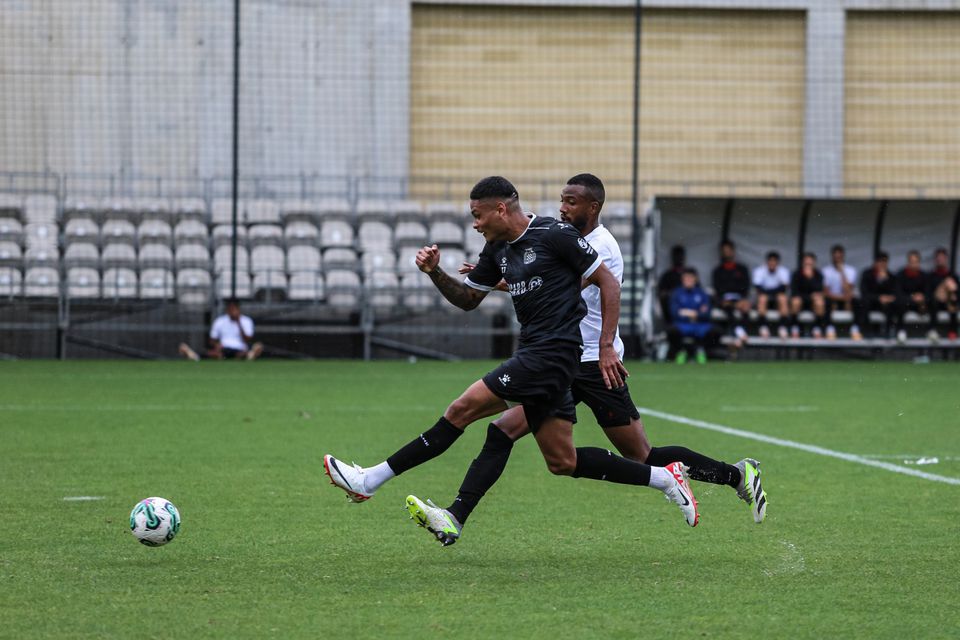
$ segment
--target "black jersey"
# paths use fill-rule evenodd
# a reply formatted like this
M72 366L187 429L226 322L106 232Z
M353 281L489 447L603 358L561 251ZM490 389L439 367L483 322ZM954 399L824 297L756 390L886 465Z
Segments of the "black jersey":
M465 280L467 285L485 291L493 289L502 278L507 282L517 318L521 325L520 346L528 346L555 340L582 343L580 323L586 312L586 306L581 296L581 279L589 277L603 262L597 253L573 226L548 217L534 216L527 229L515 241L487 243L481 252L476 267Z
M824 288L822 272L818 269L814 269L812 277L806 277L801 268L793 273L791 281L791 293L795 296L808 296L814 293L821 293Z

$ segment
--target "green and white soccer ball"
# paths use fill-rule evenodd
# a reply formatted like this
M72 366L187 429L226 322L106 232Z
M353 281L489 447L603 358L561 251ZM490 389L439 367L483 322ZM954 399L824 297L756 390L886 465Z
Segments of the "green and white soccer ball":
M139 502L132 511L130 517L130 526L132 534L144 545L155 547L164 545L171 541L178 533L181 522L180 514L175 506L169 501L161 497L150 497Z

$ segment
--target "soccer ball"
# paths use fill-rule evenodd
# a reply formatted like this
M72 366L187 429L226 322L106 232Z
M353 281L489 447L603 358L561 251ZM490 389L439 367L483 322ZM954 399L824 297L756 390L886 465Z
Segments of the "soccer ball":
M181 520L177 508L169 501L161 497L151 497L138 502L130 514L130 527L132 533L142 544L153 547L165 545L173 539L179 531Z

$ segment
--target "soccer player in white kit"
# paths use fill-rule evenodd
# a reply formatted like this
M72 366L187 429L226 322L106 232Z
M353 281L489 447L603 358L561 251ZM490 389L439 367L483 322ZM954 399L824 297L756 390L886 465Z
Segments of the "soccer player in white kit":
M590 407L610 441L624 457L650 464L666 464L676 459L686 465L691 478L716 484L727 484L736 490L740 498L751 504L755 522L763 522L766 509L766 496L760 483L759 462L748 457L733 465L711 459L681 446L651 447L635 405L626 384L609 389L601 376L598 364L601 322L599 289L585 284L581 294L587 306L587 313L580 325L584 348L579 371L571 386L574 400ZM509 410L488 426L487 438L479 455L471 464L455 501L446 510L412 495L407 497L407 508L416 523L430 531L443 546L456 542L468 517L488 489L497 481L506 465L514 442L529 432L521 406ZM593 174L580 174L570 179L561 194L560 218L577 229L622 284L624 267L623 258L617 241L598 220L605 196L604 184ZM621 360L625 351L618 331L613 344ZM469 272L474 266L466 263L462 272Z

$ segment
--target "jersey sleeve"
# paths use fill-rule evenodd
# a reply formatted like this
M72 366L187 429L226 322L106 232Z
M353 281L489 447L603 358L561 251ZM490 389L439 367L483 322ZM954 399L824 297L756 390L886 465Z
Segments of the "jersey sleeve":
M480 254L476 267L467 275L464 281L466 285L479 290L488 292L493 290L502 278L502 274L496 263L490 243L486 243Z
M254 323L252 319L247 316L243 316L241 320L243 332L249 337L252 337L254 334Z
M217 318L212 325L209 333L209 337L214 340L220 340L221 336L221 326L220 318Z
M560 260L568 264L585 279L589 278L603 263L602 259L597 252L580 234L571 224L559 223L549 231L547 241L556 252Z

